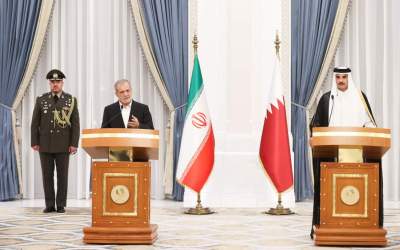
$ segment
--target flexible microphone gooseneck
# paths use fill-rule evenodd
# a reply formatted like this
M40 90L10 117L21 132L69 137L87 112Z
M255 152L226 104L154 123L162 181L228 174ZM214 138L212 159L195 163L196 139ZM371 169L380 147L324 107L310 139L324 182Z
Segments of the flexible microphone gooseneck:
M330 112L328 122L328 126L329 126L331 118L333 112L334 104L335 104L334 95L331 95L332 102L332 106Z
M121 115L121 108L119 112L118 112L110 118L109 118L105 124L107 125L107 126L111 124L111 122L119 116Z

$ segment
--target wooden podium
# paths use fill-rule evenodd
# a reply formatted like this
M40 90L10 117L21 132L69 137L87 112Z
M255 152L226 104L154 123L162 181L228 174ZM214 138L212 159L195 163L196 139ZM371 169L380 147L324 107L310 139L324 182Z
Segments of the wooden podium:
M105 128L107 129L84 129L82 135L82 147L92 158L92 226L83 228L84 236L82 240L86 243L115 244L152 244L157 238L157 225L150 223L150 199L151 167L149 159L158 159L159 134L157 130L123 129ZM131 161L109 161L110 153L113 149L130 152Z
M363 159L379 160L390 147L391 141L390 129L374 128L332 127L313 128L313 135L311 139L311 144L313 152L313 157L322 158L335 158L337 162L321 162L320 167L320 225L314 229L314 239L316 245L342 245L386 246L386 229L379 227L379 163L365 163Z

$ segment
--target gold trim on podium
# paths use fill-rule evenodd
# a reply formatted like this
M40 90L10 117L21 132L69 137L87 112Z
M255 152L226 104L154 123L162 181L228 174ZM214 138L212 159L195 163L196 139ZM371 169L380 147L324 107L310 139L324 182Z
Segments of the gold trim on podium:
M339 137L337 136L344 137L367 137L384 138L389 139L391 138L391 134L386 133L370 132L363 132L345 131L334 131L330 132L315 132L313 133L313 137Z
M320 224L314 226L314 237L315 245L350 246L387 246L386 230L379 226L380 202L380 166L378 162L391 146L391 134L390 129L378 128L338 127L314 127L310 141L314 158L328 158L337 159L339 162L322 162L320 166ZM364 163L365 159L371 160L376 163Z
M345 162L362 163L363 161L363 152L362 147L343 147L339 146L338 149L338 162Z
M102 204L103 212L103 216L137 216L137 210L138 204L137 200L138 192L137 194L138 188L138 177L136 173L132 174L133 173L104 173L103 178L103 200ZM106 204L107 198L109 195L111 198L111 193L107 193L107 177L133 177L134 179L134 186L133 205L132 212L107 212Z
M159 140L159 135L148 134L132 133L93 133L91 134L84 134L82 135L82 139L93 139L108 138L112 137L113 138L120 138L139 139L154 139Z
M81 144L84 149L92 158L92 225L83 228L83 242L91 244L153 244L158 238L157 230L158 226L150 223L150 208L151 165L149 159L158 160L159 139L157 130L104 128L106 129L84 129ZM108 162L98 161L100 159L108 159ZM113 151L118 153L113 155L109 154Z
M134 156L133 149L130 147L110 147L109 150L108 161L111 162L122 162L120 161L133 162L134 160Z
M368 216L368 199L365 197L368 197L368 174L333 174L332 177L333 177L333 181L332 190L333 194L336 194L338 190L337 189L337 179L340 178L363 178L364 180L364 211L362 214L358 214L354 213L353 214L343 213L337 213L336 210L337 198L339 198L335 195L332 196L332 216L335 217L359 218L367 218ZM356 204L351 204L353 205L357 204L355 203Z

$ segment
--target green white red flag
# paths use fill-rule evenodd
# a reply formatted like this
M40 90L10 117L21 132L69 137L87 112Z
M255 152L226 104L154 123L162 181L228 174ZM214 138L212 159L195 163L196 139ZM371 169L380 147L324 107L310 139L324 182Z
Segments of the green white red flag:
M177 169L177 179L179 183L199 193L207 180L212 170L214 163L214 147L215 147L213 130L205 94L202 76L199 61L196 53L194 60L194 65L190 84L188 100L179 157Z

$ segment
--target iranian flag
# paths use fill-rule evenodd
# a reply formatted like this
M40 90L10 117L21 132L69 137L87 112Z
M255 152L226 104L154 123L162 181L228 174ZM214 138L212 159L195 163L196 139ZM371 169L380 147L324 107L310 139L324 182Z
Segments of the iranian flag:
M273 75L273 81L268 85L267 92L267 107L261 139L259 153L262 164L267 174L279 193L283 192L290 188L293 184L290 148L289 143L287 122L284 97L282 87L280 64L279 60L276 59Z
M185 120L182 137L177 170L177 179L179 183L199 193L207 180L212 170L214 162L214 136L206 99L201 71L197 53L194 59L194 63L188 98Z

